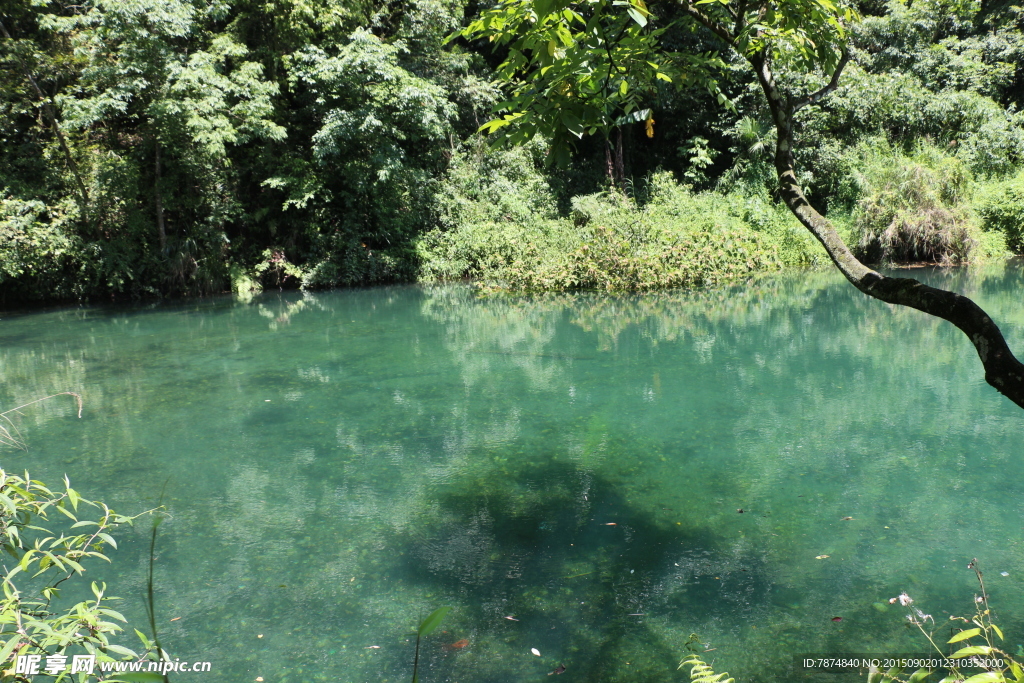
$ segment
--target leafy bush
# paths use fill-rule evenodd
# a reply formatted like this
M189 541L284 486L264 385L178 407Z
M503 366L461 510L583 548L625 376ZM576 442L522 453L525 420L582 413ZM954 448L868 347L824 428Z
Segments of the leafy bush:
M74 223L78 216L77 206L70 197L54 208L39 200L25 200L5 195L0 201L0 293L25 300L50 297L73 298L80 295L86 284L86 278L71 276L83 270L84 245L74 232Z
M527 254L527 258L534 256L536 260L516 261L494 274L489 280L511 290L558 290L595 289L611 291L643 291L655 289L709 285L756 271L772 270L782 266L775 253L757 233L733 231L701 231L684 236L670 243L656 242L640 247L611 228L600 226L592 232L589 240L573 252L560 258L544 261L539 259L539 254Z
M984 229L1004 236L1007 246L1016 253L1024 252L1024 171L1013 178L1003 181L990 183L982 187L977 202L977 210L982 219Z
M646 180L637 193L647 200L643 205L618 192L574 196L568 217L553 218L554 200L535 174L519 174L516 182L530 184L525 195L538 212L517 211L522 205L507 205L497 216L491 192L498 185L514 190L508 165L494 170L492 176L464 183L446 200L459 210L449 229L430 231L418 243L421 279L479 278L486 287L519 290L593 289L631 291L710 284L757 270L772 270L787 265L815 263L823 253L783 207L772 202L766 195L710 192L694 193L690 186L678 184L669 173L657 173Z
M123 631L124 617L109 606L116 598L105 596L106 584L91 583L93 598L59 608L61 592L73 587L73 582L61 587L66 580L81 577L88 563L106 559L105 546L117 547L110 533L118 525L131 523L135 518L117 514L104 504L83 499L64 478L64 491L53 491L27 474L20 476L0 470L0 544L12 563L3 569L2 580L4 596L0 602L0 663L6 666L14 659L34 657L41 674L51 663L58 670L71 669L75 655L95 657L95 663L157 659L157 654L152 643L137 630L145 649L141 654L111 642L111 636ZM74 678L81 682L99 680L99 671L93 670ZM95 511L96 519L81 518L87 510ZM4 671L4 680L11 676L28 672Z

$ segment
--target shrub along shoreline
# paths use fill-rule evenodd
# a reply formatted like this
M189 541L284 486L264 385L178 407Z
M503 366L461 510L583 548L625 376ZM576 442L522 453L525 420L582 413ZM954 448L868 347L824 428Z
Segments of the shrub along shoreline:
M519 291L570 290L645 291L653 289L709 285L752 273L829 263L822 248L773 195L766 182L747 182L699 192L662 171L633 186L634 192L609 191L572 198L568 212L557 212L553 195L540 182L524 183L524 151L497 152L503 163L465 161L468 170L457 163L446 182L447 211L441 226L425 233L416 243L420 281L472 279L485 289ZM921 144L907 154L878 139L864 142L848 152L858 191L854 200L833 206L828 217L838 225L847 243L863 260L885 266L921 262L947 266L977 263L1011 257L1024 246L1024 174L977 181L965 163L933 145ZM532 190L511 195L506 189L517 182Z

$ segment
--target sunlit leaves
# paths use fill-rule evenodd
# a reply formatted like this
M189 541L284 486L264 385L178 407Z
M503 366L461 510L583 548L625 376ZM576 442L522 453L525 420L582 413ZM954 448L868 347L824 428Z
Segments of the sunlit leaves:
M661 24L642 0L505 0L485 11L458 35L471 40L483 40L507 47L507 58L497 69L511 96L497 108L498 117L481 128L499 143L518 144L540 133L552 140L553 158L566 158L567 149L584 134L599 132L607 136L621 116L653 103L659 84L702 85L714 92L719 105L731 109L734 105L717 87L713 72L723 64L711 53L674 53L663 46L667 30L676 35L699 24L712 29L731 47L748 58L758 53L801 70L830 73L836 69L843 54L848 25L857 19L854 11L831 0L775 0L759 3L731 0L699 0L687 8L694 23Z
M667 27L659 26L643 0L587 0L569 3L552 0L505 0L496 7L485 11L458 35L473 40L483 39L507 47L507 56L497 71L509 88L510 98L496 107L499 116L480 129L496 136L496 141L517 145L541 133L553 142L553 159L566 159L569 146L585 135L601 132L606 136L622 116L639 109L654 96L659 82L677 83L707 82L707 71L719 63L711 55L677 55L663 51L658 42Z

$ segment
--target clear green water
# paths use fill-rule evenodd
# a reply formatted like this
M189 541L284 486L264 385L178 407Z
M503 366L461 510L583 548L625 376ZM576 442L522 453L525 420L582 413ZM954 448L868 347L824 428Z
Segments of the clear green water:
M869 300L826 272L792 274L720 291L617 297L594 294L480 299L466 287L376 289L311 295L270 293L248 305L228 298L145 308L83 308L4 316L0 325L0 405L11 407L56 391L77 390L86 401L80 421L70 400L54 399L26 410L19 423L29 451L3 451L2 466L55 482L66 472L80 492L130 514L155 505L163 485L171 515L159 538L156 603L164 646L184 659L212 661L212 673L173 676L178 681L409 681L413 651L409 630L435 606L454 606L440 630L424 642L421 681L535 681L564 663L566 681L680 681L675 668L691 631L715 649L705 656L743 682L806 679L792 664L793 654L927 652L889 599L905 589L939 622L970 611L975 587L966 563L978 556L1011 649L1024 640L1021 412L984 384L975 354L964 337L945 323ZM1024 349L1023 272L998 268L970 273L913 272L972 295L996 317L1015 348ZM148 526L123 530L113 566L90 568L91 578L108 581L132 620L142 624Z

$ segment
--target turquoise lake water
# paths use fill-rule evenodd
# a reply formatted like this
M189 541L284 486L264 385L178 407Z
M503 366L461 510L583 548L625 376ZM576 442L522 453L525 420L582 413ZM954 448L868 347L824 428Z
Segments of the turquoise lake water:
M28 450L0 450L2 467L55 483L66 473L80 493L130 515L155 506L162 492L171 518L160 527L155 571L157 620L164 647L184 660L212 662L210 673L173 675L175 681L409 681L416 623L437 606L453 606L442 626L422 644L420 681L684 681L676 667L690 633L697 633L709 660L742 683L812 678L793 663L796 655L927 653L926 643L889 599L906 590L947 635L949 614L971 615L978 584L966 563L978 557L1010 650L1024 642L1022 515L1024 503L1023 413L984 383L979 360L965 337L945 322L867 299L830 271L789 274L711 291L622 296L591 294L480 298L471 287L403 287L318 293L267 293L247 303L228 298L130 308L86 307L0 315L0 407L9 408L58 391L81 392L86 407L80 420L68 396L36 404L16 418ZM1018 267L970 271L913 270L912 275L969 294L993 315L1016 350L1024 352L1024 275ZM112 566L92 565L86 577L106 581L132 623L143 626L149 525L118 529ZM852 673L819 680L864 680ZM563 664L562 679L546 677Z

